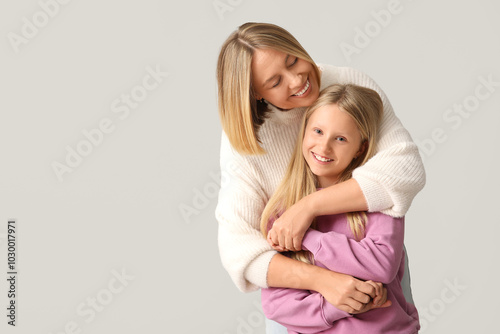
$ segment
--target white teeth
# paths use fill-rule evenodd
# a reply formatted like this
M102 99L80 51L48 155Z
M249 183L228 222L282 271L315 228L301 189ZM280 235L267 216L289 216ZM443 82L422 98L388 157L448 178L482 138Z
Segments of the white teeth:
M310 85L309 80L307 80L306 85L303 90L302 90L297 93L293 95L295 96L300 96L304 94L308 89Z
M320 161L325 162L329 162L334 160L332 159L330 159L324 158L314 153L313 154L317 160L318 159Z

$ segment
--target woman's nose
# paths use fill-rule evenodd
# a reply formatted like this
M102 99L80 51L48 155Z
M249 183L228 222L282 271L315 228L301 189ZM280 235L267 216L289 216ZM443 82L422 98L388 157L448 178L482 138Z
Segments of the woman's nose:
M302 80L302 76L300 73L296 73L290 72L289 77L289 86L293 93L296 93L295 89L296 90L300 89L302 84L303 84Z

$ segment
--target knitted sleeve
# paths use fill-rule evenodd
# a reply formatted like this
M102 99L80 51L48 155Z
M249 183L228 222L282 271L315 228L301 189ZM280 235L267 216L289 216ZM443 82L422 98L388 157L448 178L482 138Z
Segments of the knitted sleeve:
M266 197L256 181L251 167L246 159L233 150L225 134L223 133L221 143L221 185L216 212L216 217L218 221L218 244L222 263L237 287L244 292L253 291L263 287L267 287L267 273L270 260L277 252L270 247L260 231L260 219L266 203Z
M365 164L354 171L353 176L361 187L367 202L369 211L374 212L379 211L394 217L403 217L409 208L414 197L425 186L425 171L417 146L413 141L410 135L396 116L392 107L387 97L380 87L367 75L351 68L342 68L341 81L360 85L373 89L379 93L384 105L384 113L380 130L380 136L377 146L377 154Z

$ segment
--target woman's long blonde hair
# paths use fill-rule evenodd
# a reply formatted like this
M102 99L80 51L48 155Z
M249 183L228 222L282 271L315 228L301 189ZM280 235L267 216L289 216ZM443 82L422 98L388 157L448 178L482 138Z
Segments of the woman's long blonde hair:
M266 238L272 223L287 209L304 197L316 191L319 185L316 177L307 164L302 151L302 143L308 122L311 116L318 108L335 103L341 110L348 113L354 120L359 130L365 148L362 154L352 162L341 174L338 183L351 179L353 170L368 161L375 153L376 143L378 139L378 130L383 114L383 103L378 93L371 89L349 84L344 85L336 84L325 88L313 105L309 107L304 116L292 159L289 164L284 178L264 209L261 221L261 231ZM365 212L352 212L347 214L351 230L358 241L364 236L364 228L367 220ZM302 251L291 254L294 258L309 263L313 262L312 256L309 252ZM312 227L316 226L313 221Z
M258 135L258 130L265 120L268 109L266 103L257 101L252 84L251 64L253 55L256 49L272 49L283 52L310 62L317 73L318 87L320 86L320 73L315 63L298 41L286 30L276 25L264 23L245 23L229 36L223 45L220 52L217 66L218 98L219 114L222 126L233 148L241 154L262 154L266 151L260 146L261 142Z

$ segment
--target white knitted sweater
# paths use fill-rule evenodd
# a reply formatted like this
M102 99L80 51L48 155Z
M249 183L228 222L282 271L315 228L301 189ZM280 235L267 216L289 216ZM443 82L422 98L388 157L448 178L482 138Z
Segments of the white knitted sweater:
M287 111L281 111L271 106L272 111L259 130L259 136L266 154L255 156L238 154L231 146L225 133L222 134L221 147L221 168L222 178L216 214L219 225L218 242L222 263L239 289L246 292L267 286L267 273L270 260L277 253L268 244L260 232L260 220L264 207L283 177L295 145L301 121L305 108L297 108ZM335 83L350 83L374 89L380 94L384 105L384 112L376 155L364 165L353 172L353 177L359 183L368 204L369 211L380 211L388 215L399 217L405 214L415 196L425 185L425 173L419 153L408 132L397 118L389 101L384 93L370 77L352 68L318 65L322 72L321 89Z

